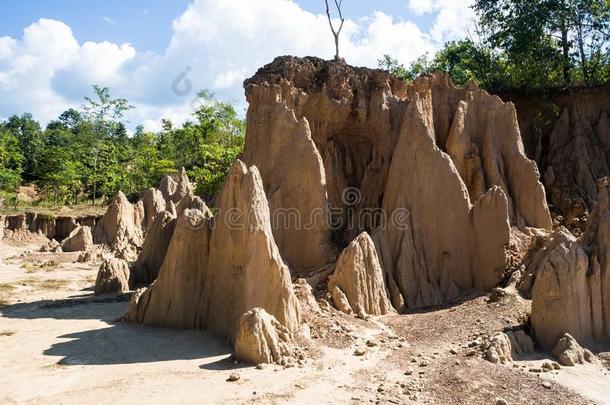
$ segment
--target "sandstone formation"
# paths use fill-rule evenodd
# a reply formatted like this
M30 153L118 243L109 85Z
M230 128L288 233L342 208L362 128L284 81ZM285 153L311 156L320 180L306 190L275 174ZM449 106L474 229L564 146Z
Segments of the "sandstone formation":
M534 352L534 343L530 337L521 329L518 330L502 332L497 334L490 339L485 350L485 357L489 362L504 364L511 362L517 357Z
M112 258L108 260L105 260L100 267L98 272L94 291L95 295L110 293L125 292L129 291L129 268L126 261L116 258Z
M552 236L552 242L549 246L543 258L538 265L532 291L532 306L531 321L536 340L543 349L550 350L564 333L569 333L581 342L592 338L592 329L593 315L591 311L589 285L587 273L588 269L588 259L586 254L573 236L563 228L559 228Z
M528 94L505 94L503 98L514 102L518 113L519 123L528 155L538 163L549 200L560 224L566 226L569 230L579 232L584 229L587 215L592 209L597 198L596 180L610 175L610 93L607 88L571 88L548 92L540 96Z
M292 336L289 330L264 310L260 308L255 308L243 314L240 318L234 345L236 359L253 364L269 363L282 364L286 364L293 353L294 349L294 345Z
M180 172L175 177L168 175L164 176L161 181L158 188L167 204L171 202L176 204L186 196L190 194L192 195L194 190L192 185L189 180L183 167Z
M0 237L20 240L32 235L38 235L43 236L50 240L54 239L58 241L61 241L68 237L74 230L80 226L85 226L94 227L99 218L95 216L82 216L78 217L66 216L54 216L29 212L27 213L6 216L0 215Z
M210 219L201 211L188 209L179 217L157 280L132 303L127 318L150 325L210 330L233 341L236 336L241 315L254 308L262 308L290 331L295 330L299 323L298 303L293 291L288 269L282 260L272 235L269 210L261 179L256 167L248 168L238 160L231 170L217 199L220 214Z
M87 226L78 226L61 244L61 248L63 252L68 252L87 251L93 247L93 239L92 235L91 228Z
M562 366L574 366L578 364L583 364L586 362L594 362L594 355L588 350L581 347L578 343L570 334L565 333L558 341L554 347L552 352Z
M163 194L160 190L150 187L144 194L142 198L144 209L144 220L142 225L144 230L148 230L149 226L154 222L156 216L166 210L166 203Z
M59 242L58 242L54 239L53 239L41 247L39 251L42 252L56 252L58 248L61 249L61 246Z
M444 75L424 77L409 86L394 76L382 71L351 67L340 61L327 62L316 58L279 57L245 82L249 108L244 160L259 167L273 213L296 213L297 222L274 221L273 233L281 253L295 275L320 269L333 260L337 247L346 245L363 231L373 232L393 306L418 307L443 303L471 288L494 287L504 276L511 226L532 226L550 229L552 225L536 164L525 157L514 107L473 86L458 90ZM303 218L327 218L310 221L303 227Z
M132 268L131 278L131 283L136 284L150 284L155 280L162 265L176 225L176 217L166 211L164 211L157 215L152 223L149 227L142 248L142 250Z
M250 100L251 107L248 111L248 132L265 134L264 138L248 135L243 159L259 168L268 194L270 208L272 216L274 235L283 257L292 268L297 271L310 269L326 263L333 250L330 243L330 230L326 219L328 206L325 174L322 159L311 137L311 132L307 118L297 119L294 112L283 102L266 103L262 100ZM270 93L267 97L272 97L273 93L266 89ZM264 156L260 154L265 149ZM286 156L295 156L287 159Z
M550 350L564 334L568 333L580 343L587 345L595 341L606 341L610 339L610 266L607 256L610 251L610 190L607 179L599 183L598 198L587 228L579 243L567 230L561 228L555 232L544 256L537 264L534 284L532 291L532 308L531 321L537 341L545 350Z
M110 204L106 212L96 226L94 234L94 240L96 244L106 244L116 253L128 258L135 258L139 249L142 245L143 241L143 233L141 227L141 223L145 217L142 206L134 205L130 203L122 192L118 192Z
M171 199L176 205L180 201L186 196L190 194L191 196L193 193L193 188L187 176L184 168L182 168L179 175L174 193L171 195Z
M328 282L328 289L331 293L336 307L346 313L354 313L363 319L368 315L383 315L393 312L385 285L383 274L374 243L367 233L362 233L343 251L337 262L335 270Z

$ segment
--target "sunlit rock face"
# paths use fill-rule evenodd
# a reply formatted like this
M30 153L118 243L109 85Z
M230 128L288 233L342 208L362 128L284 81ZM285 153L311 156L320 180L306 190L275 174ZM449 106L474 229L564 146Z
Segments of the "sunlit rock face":
M536 164L525 156L514 107L472 85L457 89L445 75L424 76L410 86L385 71L351 67L340 61L330 62L315 58L279 57L244 83L249 106L246 145L242 160L258 167L269 202L273 233L281 255L294 275L309 272L337 259L337 253L363 231L370 231L376 244L388 291L394 306L416 307L444 303L467 289L493 287L503 278L511 226L528 226L550 229L552 224ZM277 217L278 213L296 212L296 223Z

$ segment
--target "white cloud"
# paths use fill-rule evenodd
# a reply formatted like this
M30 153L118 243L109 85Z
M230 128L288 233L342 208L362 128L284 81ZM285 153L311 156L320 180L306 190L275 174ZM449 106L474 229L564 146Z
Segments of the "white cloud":
M431 31L430 33L435 41L440 42L462 38L466 36L468 31L472 28L475 15L471 7L475 0L409 0L409 9L416 15L423 15L432 13L436 14Z
M58 75L69 72L71 81L77 81L83 78L89 83L116 83L121 77L120 70L124 63L135 55L135 50L129 44L117 45L106 42L99 43L87 42L80 45L67 25L59 21L45 19L41 19L26 28L22 38L18 40L6 37L0 40L0 83L0 114L7 115L29 111L34 113L35 117L45 122L56 117L67 108L77 106L87 89L77 89L80 93L78 99L71 98L65 88L56 88L53 84Z
M434 6L435 0L409 0L409 8L414 14L418 15L422 15L434 11Z
M66 108L81 105L83 95L90 95L90 85L94 83L110 87L114 96L126 98L138 108L129 116L132 126L143 122L148 129L158 129L160 118L168 117L178 124L191 114L193 101L199 89L208 88L220 98L237 102L239 110L245 107L241 82L278 55L317 56L329 59L334 55L334 44L325 15L308 13L292 0L195 0L172 24L173 33L169 46L163 54L141 53L129 44L117 44L104 41L79 43L68 26L60 21L42 19L25 28L23 38L0 37L0 116L29 111L39 120L46 121L54 118ZM387 53L406 63L425 53L438 49L445 40L460 36L460 26L467 20L468 10L464 3L450 0L411 0L408 6L420 13L437 13L431 32L423 32L415 22L397 19L377 11L358 20L346 20L341 39L341 52L349 64L376 67L378 58Z

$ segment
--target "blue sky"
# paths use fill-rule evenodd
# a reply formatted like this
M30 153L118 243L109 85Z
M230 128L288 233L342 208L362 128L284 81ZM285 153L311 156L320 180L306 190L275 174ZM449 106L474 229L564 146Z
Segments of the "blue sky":
M14 37L21 37L24 28L42 18L48 18L62 21L71 27L76 37L82 41L108 41L117 43L130 42L137 50L161 53L166 49L172 34L172 20L183 12L192 0L87 0L5 0L0 3L0 15L10 17L3 21L0 30L0 36L8 35ZM369 15L375 11L381 11L392 16L416 20L421 29L428 30L433 21L432 14L418 16L409 10L408 1L384 0L345 0L345 17L355 19ZM323 0L300 0L296 2L304 9L313 13L322 13L326 11Z
M137 108L130 116L131 127L143 122L148 129L157 129L161 118L167 117L177 122L185 121L192 112L195 91L207 87L219 98L235 102L241 110L246 108L241 82L279 54L312 55L329 58L333 55L333 43L325 20L323 0L105 0L31 0L27 1L3 0L0 5L0 119L27 111L45 123L69 107L78 107L93 83L109 86L115 96L128 98ZM390 53L405 63L426 52L434 52L446 41L463 37L471 22L470 0L344 0L346 23L342 39L342 54L350 64L374 66L384 53ZM185 79L191 92L175 92L174 82L178 78Z

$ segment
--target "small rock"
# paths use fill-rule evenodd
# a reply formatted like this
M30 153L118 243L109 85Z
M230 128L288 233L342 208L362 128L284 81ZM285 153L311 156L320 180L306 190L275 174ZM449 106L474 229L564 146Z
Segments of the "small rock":
M353 354L356 356L364 356L362 355L366 354L366 350L362 348L356 348Z
M377 343L371 340L367 340L366 343L367 346L369 347L373 347L377 346Z
M466 355L469 357L475 356L476 355L476 351L474 350L469 350Z
M227 381L232 382L238 381L240 379L240 375L236 373L231 373L228 378Z
M505 399L501 398L496 398L496 405L508 405L508 403Z
M540 368L531 368L530 367L529 372L537 373L541 373L542 371L542 369Z
M405 375L409 376L413 374L413 371L411 369L407 369L404 373L404 375Z
M450 349L449 353L454 355L457 354L457 351L454 349Z
M256 365L256 369L261 370L265 369L268 366L264 363L260 363Z
M550 382L545 381L544 383L543 381L541 385L545 388L550 389L551 389L552 386Z

